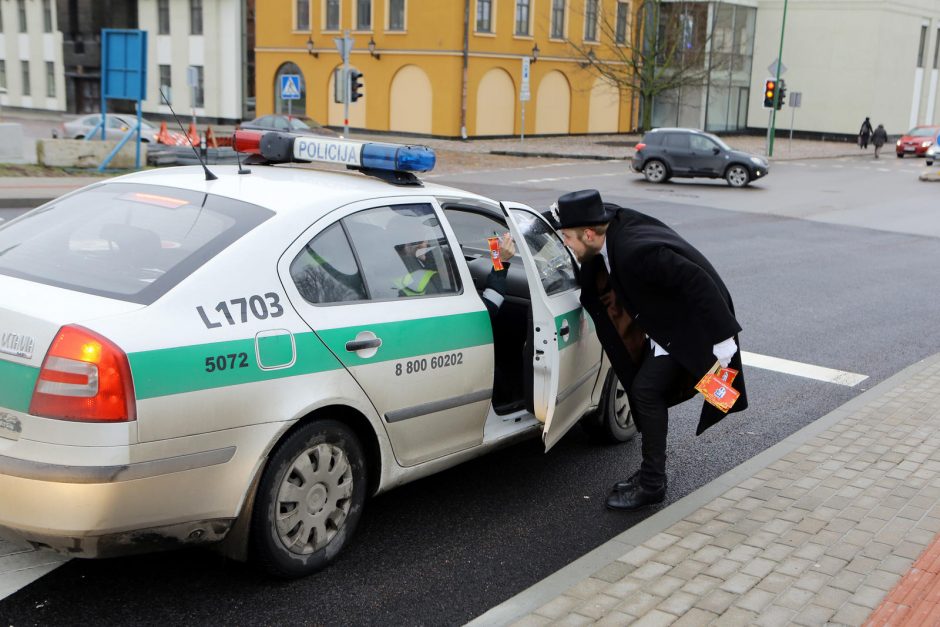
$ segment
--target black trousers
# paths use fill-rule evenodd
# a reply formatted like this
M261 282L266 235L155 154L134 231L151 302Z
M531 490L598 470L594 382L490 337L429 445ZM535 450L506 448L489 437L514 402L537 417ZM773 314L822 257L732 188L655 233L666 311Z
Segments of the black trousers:
M666 446L668 430L668 392L674 388L682 372L681 366L669 355L654 357L652 349L648 347L643 362L634 378L631 390L631 398L633 417L641 436L642 461L639 472L639 482L644 487L653 489L662 486L666 479Z

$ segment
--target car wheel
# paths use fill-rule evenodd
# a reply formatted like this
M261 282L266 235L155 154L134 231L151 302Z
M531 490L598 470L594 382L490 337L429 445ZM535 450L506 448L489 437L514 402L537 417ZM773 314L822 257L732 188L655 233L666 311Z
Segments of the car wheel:
M750 181L750 176L748 171L743 165L733 165L726 170L725 178L729 185L736 188L741 188L746 186Z
M619 380L611 368L606 378L604 390L598 410L581 421L582 426L592 440L599 443L612 444L625 442L633 438L637 432L627 394Z
M668 172L665 165L661 160L653 159L644 164L643 173L647 181L651 183L661 183L668 180Z
M896 153L897 158L904 158L904 153Z
M352 430L344 424L333 420L322 420L309 423L292 434L278 446L265 468L258 490L258 500L252 515L251 540L252 558L262 568L273 575L286 578L305 576L321 569L332 562L353 534L361 515L367 489L366 466L361 445Z
M77 134L73 139L79 140L84 139L84 135L80 134Z
M928 159L926 162L925 162L927 166L931 166L933 165L933 161Z

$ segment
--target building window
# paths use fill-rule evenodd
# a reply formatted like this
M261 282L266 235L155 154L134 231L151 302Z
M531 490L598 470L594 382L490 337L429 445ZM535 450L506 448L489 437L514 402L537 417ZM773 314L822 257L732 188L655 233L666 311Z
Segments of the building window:
M530 0L516 0L515 25L515 34L525 36L529 35L530 11Z
M627 41L627 28L629 12L629 3L621 1L617 5L617 9L615 31L615 43L620 44L625 44Z
M53 98L56 94L55 83L55 75L54 62L46 62L46 91L47 97Z
M928 32L928 25L922 25L921 29L920 38L917 61L917 68L923 68L924 66L927 34Z
M356 15L356 30L371 30L372 24L371 10L372 0L356 0L356 6L357 10Z
M31 95L30 81L30 77L29 60L21 60L22 84L22 93L25 97Z
M190 34L195 35L203 35L203 4L202 0L190 0Z
M326 13L325 26L326 30L337 31L340 27L340 0L326 0Z
M7 86L6 67L5 60L0 59L0 88L6 88Z
M389 30L398 31L403 31L405 28L405 0L389 0Z
M492 0L477 0L477 8L476 31L486 33L492 32Z
M551 25L551 38L556 39L564 39L565 0L553 0L552 4Z
M170 19L169 0L158 0L157 7L158 5L158 34L165 35L170 33Z
M310 30L310 0L297 0L296 3L295 13L296 17L295 22L295 31L306 31Z
M197 66L190 66L195 72L195 85L193 88L193 108L202 108L205 106L204 99L204 77L203 66Z
M25 0L17 0L18 15L19 25L19 33L27 33L27 15L26 11Z
M598 6L599 0L586 0L585 7L585 14L584 37L584 41L597 41L597 32Z
M165 104L172 104L172 92L171 69L171 65L159 65L159 72L160 90L163 95L160 99L162 104L165 98Z
M53 30L53 22L52 13L51 0L43 0L43 15L44 33L51 33Z

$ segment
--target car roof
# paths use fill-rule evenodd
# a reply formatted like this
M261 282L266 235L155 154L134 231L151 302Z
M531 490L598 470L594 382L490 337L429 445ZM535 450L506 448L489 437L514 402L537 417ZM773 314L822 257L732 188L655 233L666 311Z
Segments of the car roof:
M167 186L228 197L267 208L281 215L297 214L305 220L314 219L346 204L367 199L409 196L444 196L493 202L485 197L455 188L426 183L419 186L399 186L358 172L298 166L251 165L251 174L238 174L238 167L234 165L212 165L209 170L219 178L211 181L206 180L201 166L183 166L142 171L110 179L105 183L116 182Z
M681 127L661 127L659 128L651 129L647 132L655 133L660 132L686 132L698 134L706 134L706 132L700 129L687 128Z

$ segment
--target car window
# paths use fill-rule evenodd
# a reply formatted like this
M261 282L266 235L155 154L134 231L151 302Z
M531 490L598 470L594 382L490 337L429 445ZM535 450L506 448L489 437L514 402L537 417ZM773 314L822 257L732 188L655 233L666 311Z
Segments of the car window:
M566 247L555 231L543 220L528 212L519 210L509 210L520 229L533 256L538 274L548 296L561 293L578 287L574 265Z
M691 147L694 150L705 152L711 152L713 149L718 147L715 143L705 136L697 135L691 135L689 139Z
M127 126L125 122L121 119L116 117L110 117L110 115L107 119L107 124L109 128L119 129L123 129Z
M670 148L683 148L688 149L690 146L689 135L682 133L670 133L665 135L664 144Z
M287 120L283 117L276 117L272 116L273 127L277 130L288 130L288 124Z
M465 256L475 258L489 255L489 251L487 239L507 232L506 226L493 218L476 212L456 209L447 209L445 213Z
M79 120L80 124L84 126L92 126L97 125L100 121L100 115L89 115L84 117Z
M321 304L363 300L367 297L364 284L359 269L345 233L341 225L337 223L329 227L307 244L291 263L290 274L302 297L310 303Z
M642 142L647 145L661 145L663 137L663 133L655 132L656 133L651 132L644 135Z
M268 127L273 126L273 116L263 116L256 119L251 124L264 127Z
M309 126L302 121L293 117L289 122L291 130L309 130L311 126Z
M274 214L269 210L233 199L169 187L123 183L114 183L89 188L64 197L0 227L0 273L87 293L145 304L150 304L240 237Z
M907 134L912 136L919 137L932 137L935 133L935 129L932 127L916 127Z
M439 221L431 205L422 203L380 207L353 214L343 220L361 266L370 300L384 300L460 293L461 289L454 257Z

